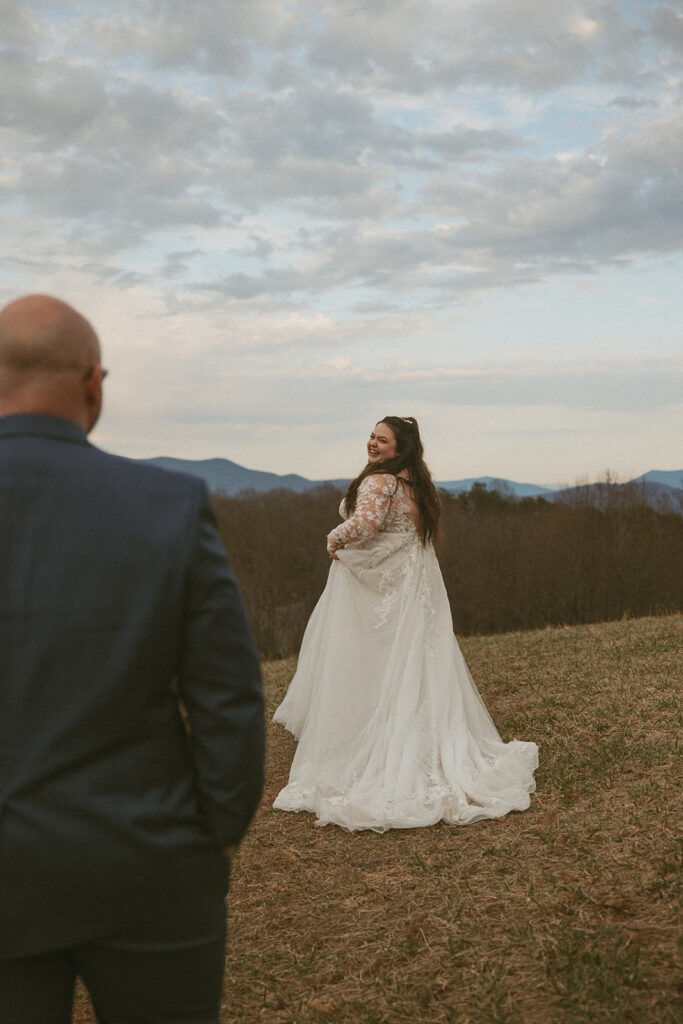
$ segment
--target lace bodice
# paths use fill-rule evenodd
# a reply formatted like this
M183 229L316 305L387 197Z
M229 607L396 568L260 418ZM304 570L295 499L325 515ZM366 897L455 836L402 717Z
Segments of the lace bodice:
M359 486L355 509L352 515L346 516L345 501L340 504L340 514L346 520L328 534L328 550L331 554L338 548L354 542L366 540L379 533L398 533L417 532L417 512L408 487L402 484L397 476L377 473L366 477Z

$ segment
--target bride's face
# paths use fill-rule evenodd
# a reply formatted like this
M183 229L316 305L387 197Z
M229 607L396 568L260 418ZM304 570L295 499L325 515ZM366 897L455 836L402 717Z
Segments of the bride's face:
M379 422L371 433L367 444L368 460L369 463L380 463L391 459L395 457L397 453L396 439L393 431L386 423Z

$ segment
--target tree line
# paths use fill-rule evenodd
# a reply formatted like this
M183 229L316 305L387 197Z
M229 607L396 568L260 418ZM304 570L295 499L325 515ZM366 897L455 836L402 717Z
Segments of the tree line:
M458 496L442 491L442 535L436 548L452 610L455 632L461 635L495 633L557 625L595 622L683 610L683 514L666 507L654 508L641 485L619 485L607 478L599 484L579 488L552 502L542 498L518 498L478 484ZM263 658L283 657L298 651L308 618L324 587L330 563L325 548L325 535L340 521L337 509L342 493L329 485L301 493L281 490L259 494L247 492L237 497L214 495L213 502L221 537L243 594Z

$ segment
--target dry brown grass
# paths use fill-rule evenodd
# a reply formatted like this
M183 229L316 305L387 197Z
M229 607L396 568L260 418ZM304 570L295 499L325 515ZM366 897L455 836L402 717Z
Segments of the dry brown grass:
M677 894L680 881L679 815L680 765L678 742L683 644L683 615L466 639L462 648L502 735L537 740L542 762L530 811L461 828L442 826L419 830L348 834L332 826L315 828L312 816L273 812L269 804L286 780L295 742L281 727L271 727L266 797L235 864L230 902L230 938L223 1017L226 1024L318 1024L322 1022L442 1024L579 1024L583 1022L672 1022L680 1020L675 971ZM295 664L291 659L264 666L271 712L284 694ZM74 1021L91 1021L85 1001L79 1003Z

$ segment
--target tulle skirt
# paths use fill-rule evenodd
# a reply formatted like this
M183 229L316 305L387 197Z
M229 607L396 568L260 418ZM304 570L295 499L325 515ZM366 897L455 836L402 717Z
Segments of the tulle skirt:
M299 739L287 786L276 796L275 809L316 813L318 826L333 823L350 831L421 827L440 821L461 825L527 808L535 785L533 774L538 765L538 749L534 742L503 742L478 692L453 633L449 603L432 544L422 545L415 534L397 532L341 549L305 633L296 674L274 718Z

